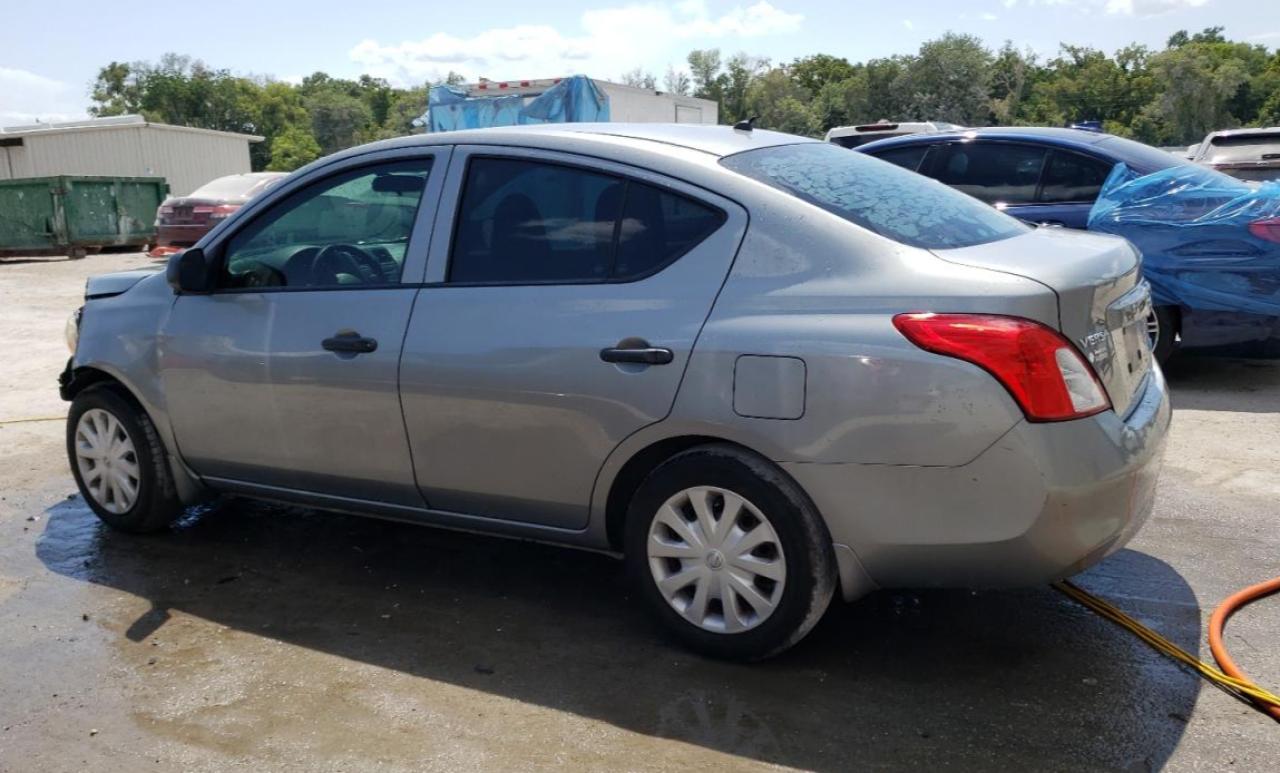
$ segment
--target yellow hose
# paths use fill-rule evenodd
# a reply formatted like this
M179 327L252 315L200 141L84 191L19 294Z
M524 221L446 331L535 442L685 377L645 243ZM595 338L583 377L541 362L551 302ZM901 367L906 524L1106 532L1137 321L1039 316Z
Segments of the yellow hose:
M22 418L7 420L0 420L0 425L5 425L21 423L43 422L52 421L58 421L65 420L66 416L41 417Z
M1192 655L1164 637L1148 628L1119 609L1068 581L1053 583L1054 588L1103 617L1128 630L1158 652L1193 669L1208 681L1263 712L1280 708L1280 697L1248 680L1231 676Z

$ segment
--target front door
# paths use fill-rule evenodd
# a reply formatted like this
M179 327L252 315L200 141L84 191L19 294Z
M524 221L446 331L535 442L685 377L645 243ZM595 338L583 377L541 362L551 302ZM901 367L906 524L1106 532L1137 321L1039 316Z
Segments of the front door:
M432 166L441 166L438 154L419 154L348 163L282 190L267 206L258 208L207 251L217 271L217 289L209 295L179 295L164 333L160 366L179 449L192 469L216 483L239 484L420 507L399 401L397 380L401 345L421 276L439 185L432 185Z
M431 509L571 529L585 527L594 480L607 455L628 435L668 415L695 341L728 272L746 225L745 213L738 206L700 190L635 169L556 153L457 149L446 190L461 190L455 213L442 206L436 230L454 227L451 244L434 240L427 286L419 297L407 336L401 371L402 397L418 480Z

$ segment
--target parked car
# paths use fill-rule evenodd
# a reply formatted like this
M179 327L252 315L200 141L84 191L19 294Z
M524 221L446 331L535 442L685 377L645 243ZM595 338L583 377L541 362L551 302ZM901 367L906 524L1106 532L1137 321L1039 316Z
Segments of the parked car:
M795 644L821 617L835 591L852 600L875 588L1031 586L1074 574L1124 546L1148 515L1170 413L1165 384L1142 327L1150 303L1135 251L1122 239L1028 226L933 181L832 145L784 134L709 126L576 124L461 131L402 138L352 149L314 163L255 199L170 262L166 274L128 273L91 279L62 381L70 466L86 502L108 525L134 532L164 530L184 505L216 491L624 553L644 603L676 637L706 654L759 659Z
M1261 181L1280 180L1280 126L1271 128L1241 129L1213 132L1197 145L1190 159L1245 181Z
M1133 175L1140 176L1191 165L1189 161L1148 145L1111 135L1061 128L1019 128L978 129L889 139L859 147L857 151L885 160L948 184L1021 219L1034 224L1086 229L1100 191L1117 165L1123 163ZM1194 307L1182 297L1157 285L1151 330L1157 355L1163 361L1179 346L1194 347L1269 340L1280 330L1280 316L1220 304L1211 308ZM1204 248L1220 256L1235 256L1244 261L1274 253L1280 261L1280 247L1242 221L1229 241L1218 230ZM1188 194L1183 206L1165 206L1157 216L1168 222L1191 222L1209 210ZM1249 267L1245 281L1256 281L1260 276L1256 267ZM1184 249L1195 252L1196 244L1189 242ZM1239 188L1224 176L1225 186ZM1214 270L1232 270L1215 264ZM1125 235L1138 238L1136 230Z
M158 209L156 223L156 240L149 254L153 257L165 257L195 244L213 227L236 211L251 199L286 177L288 173L276 172L262 172L231 175L218 178L206 184L187 196L167 198Z
M853 148L863 144L886 138L915 134L957 130L963 127L943 122L908 122L892 123L883 121L879 123L863 125L834 127L825 134L824 141L846 148Z

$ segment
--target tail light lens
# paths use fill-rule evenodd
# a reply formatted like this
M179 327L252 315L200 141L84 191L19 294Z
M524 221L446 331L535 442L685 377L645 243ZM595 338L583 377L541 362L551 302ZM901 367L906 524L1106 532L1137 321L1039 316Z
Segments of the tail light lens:
M239 205L223 204L224 205L204 206L197 206L192 209L193 213L207 215L210 220L224 219L239 209Z
M1248 229L1251 234L1257 238L1272 242L1280 243L1280 217L1259 220L1253 222L1248 225Z
M1109 409L1110 403L1092 368L1069 341L1056 331L1040 323L1023 318L995 315L911 313L896 315L893 321L897 329L915 345L928 351L970 362L988 371L1008 390L1029 420L1039 422L1060 421L1086 417Z

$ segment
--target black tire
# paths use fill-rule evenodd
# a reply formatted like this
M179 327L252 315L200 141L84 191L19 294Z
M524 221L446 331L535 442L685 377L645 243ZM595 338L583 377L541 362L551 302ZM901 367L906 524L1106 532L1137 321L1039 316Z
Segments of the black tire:
M1153 355L1158 363L1163 366L1176 351L1178 347L1177 337L1179 330L1180 317L1175 307L1165 306L1158 306L1154 311L1158 326L1158 333Z
M132 533L148 533L166 529L183 510L167 462L167 455L153 423L133 399L112 385L100 384L87 388L73 399L68 417L66 435L67 453L72 472L83 499L102 521L113 528ZM84 479L76 453L76 437L77 427L83 414L94 409L106 411L118 421L133 444L138 473L137 494L131 506L123 512L112 512L99 502Z
M805 493L784 472L765 459L729 444L712 444L685 450L663 463L646 478L631 500L626 523L625 550L629 573L645 603L670 634L687 647L711 657L747 661L760 660L782 652L800 641L819 621L829 605L837 584L837 573L831 538L823 521ZM647 548L650 530L660 508L674 495L695 486L716 486L743 497L763 514L779 539L787 570L779 601L770 615L753 627L734 634L706 630L683 617L664 597L650 568Z

